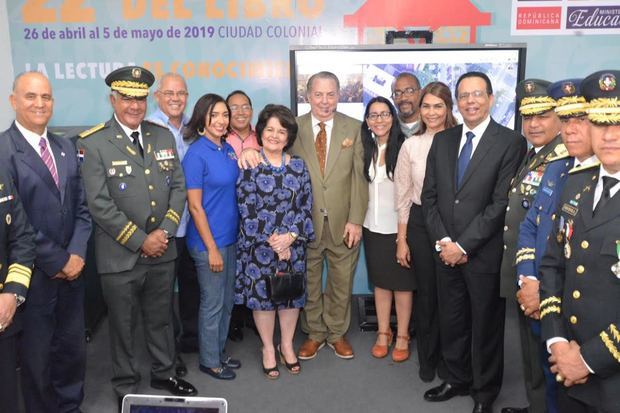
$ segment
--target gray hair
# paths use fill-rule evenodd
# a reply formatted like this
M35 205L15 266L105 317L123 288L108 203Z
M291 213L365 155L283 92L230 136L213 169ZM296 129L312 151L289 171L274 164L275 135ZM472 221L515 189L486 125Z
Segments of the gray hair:
M340 90L340 83L338 78L334 73L327 71L322 71L312 75L307 81L306 90L307 93L310 93L311 89L311 86L315 79L328 79L333 80L336 84L338 94Z

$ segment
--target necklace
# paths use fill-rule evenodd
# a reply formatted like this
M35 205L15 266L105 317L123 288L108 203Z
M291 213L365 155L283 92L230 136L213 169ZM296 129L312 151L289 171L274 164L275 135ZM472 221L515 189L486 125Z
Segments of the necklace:
M275 172L281 172L285 171L286 167L286 162L285 164L286 159L286 155L283 151L282 156L281 165L278 167L273 166L266 156L263 149L261 149L260 152L261 155L266 164Z

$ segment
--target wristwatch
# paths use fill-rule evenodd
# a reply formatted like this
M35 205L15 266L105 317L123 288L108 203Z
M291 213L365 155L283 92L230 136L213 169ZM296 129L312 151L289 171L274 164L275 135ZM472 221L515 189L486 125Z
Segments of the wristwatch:
M25 302L25 297L22 296L15 293L13 294L16 300L16 307L18 307Z
M298 234L295 232L291 232L293 231L289 232L290 235L294 242L298 237Z

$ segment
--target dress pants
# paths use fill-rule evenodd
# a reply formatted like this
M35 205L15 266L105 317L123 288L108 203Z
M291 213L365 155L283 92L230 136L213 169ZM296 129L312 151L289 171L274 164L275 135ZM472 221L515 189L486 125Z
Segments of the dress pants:
M413 303L413 317L416 333L417 349L420 368L422 372L434 373L440 366L440 375L445 377L445 367L442 367L439 333L439 323L437 281L435 269L434 248L427 232L421 206L413 204L410 212L410 216L407 228L407 238L412 260L412 269L415 273L417 285L417 289Z
M152 361L151 368L151 378L164 379L174 376L174 363L175 351L171 313L171 304L174 270L174 261L151 265L147 264L136 264L132 270L119 273L101 274L101 282L104 298L108 307L108 312L110 329L111 357L113 373L112 383L117 396L122 397L127 394L136 392L140 379L138 359L135 353L135 333L137 328L138 314L142 315L146 345Z
M5 332L0 332L0 353L2 357L0 364L0 412L18 412L19 402L17 368L17 352L18 328L11 324Z
M198 349L198 315L200 300L200 293L196 269L194 262L189 253L184 236L175 238L178 256L175 262L175 272L178 285L178 294L180 326L180 337L175 335L180 345L180 350L187 349Z
M447 382L452 384L470 386L472 398L477 402L492 404L501 389L503 370L503 355L505 300L499 297L499 273L479 273L471 271L468 264L451 267L444 265L437 256L437 267L440 329L442 353L447 370Z
M72 281L51 279L35 267L27 299L23 306L23 331L19 348L21 364L22 390L26 412L34 413L78 412L84 396L84 385L86 362L84 307L85 279L81 276Z
M307 246L307 299L305 308L301 315L301 329L308 334L310 339L322 342L326 340L331 343L339 340L345 335L350 325L351 311L351 300L354 272L359 258L359 246L349 249L344 243L342 239L334 240L329 229L327 218L325 218L321 239L315 247ZM327 261L327 276L325 292L323 290L322 276L325 261Z
M614 412L605 412L601 410L596 409L595 407L589 406L582 402L568 395L567 388L563 386L558 386L558 404L559 412L564 413L616 413Z

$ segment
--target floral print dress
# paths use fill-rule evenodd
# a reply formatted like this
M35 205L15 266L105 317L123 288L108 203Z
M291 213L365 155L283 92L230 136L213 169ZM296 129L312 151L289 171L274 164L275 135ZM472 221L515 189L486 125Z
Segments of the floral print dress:
M312 223L312 189L309 175L303 160L292 156L288 165L276 168L269 165L261 164L256 168L242 171L237 182L237 198L240 214L240 229L237 246L237 268L235 284L235 303L245 305L252 310L270 310L290 308L300 308L305 305L306 294L287 302L273 302L268 298L267 285L268 276L276 271L276 264L281 271L292 271L304 274L304 287L306 283L306 244L314 239L314 231ZM298 234L298 238L291 246L291 261L279 262L277 255L272 249L267 241L271 234L293 232Z

